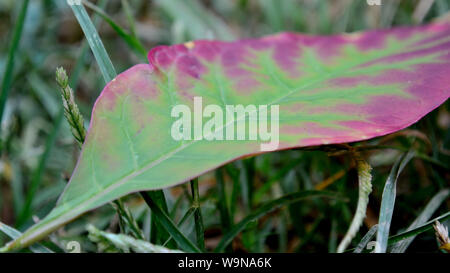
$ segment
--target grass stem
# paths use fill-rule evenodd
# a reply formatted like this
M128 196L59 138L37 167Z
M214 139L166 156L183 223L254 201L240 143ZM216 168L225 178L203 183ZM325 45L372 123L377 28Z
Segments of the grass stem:
M190 185L191 183L191 189L193 197L193 204L192 204L195 210L194 213L195 228L196 230L197 246L202 250L206 249L205 248L204 233L204 228L201 210L200 205L199 197L198 178L191 180Z

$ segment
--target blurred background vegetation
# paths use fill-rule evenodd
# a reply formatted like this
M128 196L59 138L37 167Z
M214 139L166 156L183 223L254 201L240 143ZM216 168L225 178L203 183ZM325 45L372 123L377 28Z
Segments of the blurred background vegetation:
M63 66L75 80L71 85L76 91L76 100L85 118L89 123L92 106L105 84L98 67L86 43L80 27L65 0L30 0L14 62L10 92L6 102L1 128L0 189L0 221L22 231L50 211L65 186L78 157L79 149L61 112L62 105L59 91L54 80L56 67ZM91 2L86 4L118 73L135 64L146 62L145 52L157 45L180 43L196 39L214 39L229 40L247 37L256 37L282 31L291 31L315 34L328 34L424 23L449 12L450 0L420 1L383 0L381 6L370 6L363 0L203 0L109 0ZM233 225L263 203L288 193L315 188L325 188L345 196L346 200L312 200L299 202L267 213L257 221L252 221L227 250L239 252L333 252L347 230L356 206L358 192L357 175L349 155L321 150L283 151L240 160L220 169L199 177L200 199L205 228L206 247L209 251L217 245L227 225ZM390 233L395 234L402 231L412 223L433 195L449 185L450 127L448 102L416 124L395 134L352 145L372 147L361 154L373 166L374 188L364 224L353 242L353 247L377 220L384 183L395 160L402 152L411 149L420 154L406 168L398 182L396 205ZM75 240L81 243L82 251L97 251L97 245L87 237L86 224L90 223L102 230L119 232L118 218L111 206L105 205L54 233L46 244L64 249L67 241ZM0 0L0 80L4 80L13 33L23 1ZM170 216L178 223L191 205L189 183L165 190ZM149 209L138 195L130 195L125 200L148 239L155 243L163 244L152 227ZM438 252L436 239L432 231L427 231L416 238L408 251L419 252ZM195 241L194 219L190 217L179 227L184 234ZM432 216L437 216L449 211L450 200L446 200ZM129 47L135 37L143 44L143 49ZM225 207L229 213L227 221L219 211ZM0 233L0 246L10 239ZM217 179L224 177L223 186Z

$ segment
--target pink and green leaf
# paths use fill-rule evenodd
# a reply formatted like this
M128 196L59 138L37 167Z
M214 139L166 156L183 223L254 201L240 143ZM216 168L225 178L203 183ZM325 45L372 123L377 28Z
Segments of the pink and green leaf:
M212 41L195 41L183 45L161 46L149 51L149 64L139 64L122 73L107 85L95 104L89 130L80 158L69 183L53 211L8 248L28 245L87 211L132 192L165 188L185 182L221 165L244 156L260 153L260 141L219 141L195 140L175 141L170 135L172 123L171 110L174 105L183 104L193 107L193 97L202 96L203 105L216 104L223 108L227 105L280 105L280 149L349 142L364 140L398 131L414 123L448 99L450 92L450 24L444 22L423 26L398 28L329 36L317 36L289 33L283 33L256 39L249 39L232 42Z

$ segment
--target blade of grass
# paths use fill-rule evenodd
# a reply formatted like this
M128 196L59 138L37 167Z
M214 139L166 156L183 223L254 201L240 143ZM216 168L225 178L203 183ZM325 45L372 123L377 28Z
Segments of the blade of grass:
M137 35L135 23L134 16L133 14L130 6L128 0L121 0L121 3L123 7L128 22L130 26L130 31L132 36L133 34L133 37L137 38Z
M224 166L224 167L227 173L230 177L233 182L231 197L230 208L230 219L234 219L235 214L237 205L238 203L238 198L240 190L240 173L239 169L236 168L234 164L228 164Z
M83 31L93 53L102 74L106 83L107 83L114 79L117 74L111 61L107 53L96 29L89 17L83 5L79 4L70 4L72 10Z
M116 23L115 24L114 20L99 7L87 1L83 1L83 4L92 10L97 14L110 25L112 29L116 31L116 32L136 54L141 60L146 60L147 51L138 39L134 35L130 34Z
M255 157L252 157L242 160L242 172L241 183L240 187L242 192L242 196L245 196L244 201L244 210L247 215L252 212L253 204L256 204L254 197L255 190L254 183L256 175L256 164L255 166L256 159ZM246 230L242 234L242 242L244 246L248 251L253 252L260 252L259 248L258 239L259 236L263 235L261 230L258 230L258 224L256 220L246 226ZM232 252L232 246L231 243L225 251L228 252ZM234 223L232 218L230 218L231 223ZM224 229L224 233L228 232Z
M194 214L196 208L190 207L186 212L179 222L178 221L177 226L180 228L178 229L182 229L182 228L188 219ZM162 246L166 246L173 238L171 235Z
M317 1L317 13L320 19L319 24L319 32L322 34L329 34L331 31L332 23L330 19L331 17L330 15L331 11L330 4L325 1Z
M7 225L0 222L0 231L4 233L12 239L15 239L21 236L22 234L21 232ZM52 253L54 252L40 244L37 243L32 245L29 248L32 252L37 253Z
M434 0L420 0L415 9L412 16L414 22L418 24L422 22L425 17L433 5L434 4Z
M400 5L401 0L393 0L389 1L386 1L386 5L382 5L382 7L380 22L380 26L386 28L390 27L392 24Z
M426 222L448 197L450 193L450 189L444 189L437 193L429 202L424 209L420 214L408 228L407 231L414 229ZM393 253L401 253L405 252L405 251L415 238L415 236L411 236L395 244L392 248L390 252Z
M337 228L337 223L336 214L337 213L333 212L331 221L331 225L329 238L328 243L328 252L331 253L335 253L337 248L337 239L338 235Z
M176 21L181 22L187 28L185 28L189 35L190 39L207 39L216 38L224 40L232 40L235 38L225 23L211 13L196 0L192 0L188 2L184 1L168 0L157 0L156 3Z
M241 188L244 189L242 193L246 195L245 201L246 209L250 212L253 206L254 202L254 195L255 189L254 189L255 167L255 157L251 157L251 158L244 159L242 162L243 168L243 177L242 184Z
M358 1L349 1L347 4L343 3L341 16L340 16L338 21L333 24L333 33L339 33L348 31L349 24L352 19L354 18L357 7L359 3Z
M288 194L280 198L271 201L267 203L256 209L246 217L231 228L230 231L225 234L217 246L214 251L217 252L223 252L225 249L240 232L244 230L249 223L256 221L263 216L272 211L280 207L294 203L305 199L321 197L334 198L341 198L336 193L323 191L317 191L313 190L311 191L305 191Z
M224 179L223 168L220 168L216 170L215 174L217 183L218 197L218 201L217 206L219 210L222 228L226 233L232 225L232 220L230 216L226 194Z
M277 0L262 0L258 2L262 9L267 21L271 27L272 31L276 32L280 31L284 29L284 17L281 10L282 8L282 2L281 2Z
M431 229L433 229L433 224L437 221L442 222L442 223L450 219L450 212L448 212L444 214L431 220L424 224L416 228L396 235L389 238L388 244L390 245L396 243L412 236L415 236Z
M152 220L156 220L157 221L152 221L152 237L156 243L161 244L159 243L167 242L170 236L170 233L166 232L166 227L161 225L162 223L157 219L159 215L152 214ZM167 215L169 214L166 199L163 191L161 190L157 190L159 191L152 191L150 196L153 200ZM176 248L175 244L171 243L167 245L171 248Z
M135 238L142 240L144 240L144 235L142 231L131 213L131 212L128 207L125 206L121 199L118 199L120 200L116 200L113 204L117 207L116 208L119 212L119 216L126 224L134 235Z
M450 212L448 212L444 214L433 219L418 227L408 231L403 232L399 234L389 237L388 244L388 246L390 246L408 238L412 236L416 236L420 234L429 230L433 229L433 223L434 225L436 221L439 221L444 222L450 219ZM355 251L357 249L355 248L356 249L351 249L345 252Z
M194 252L198 253L202 251L186 237L182 233L176 226L164 210L158 205L154 201L155 197L153 192L141 192L141 194L147 204L150 208L153 214L157 215L157 220L164 226L166 230L173 238L178 244L180 248L187 252Z
M411 151L406 154L403 154L395 163L391 171L385 184L382 196L379 219L377 234L377 242L375 250L376 253L384 253L386 252L389 234L389 231L393 213L395 203L396 193L396 183L399 176L402 171L406 165L414 156L414 152Z
M378 228L378 225L373 225L369 230L364 236L359 243L355 249L354 249L353 253L361 253L363 250L372 239L376 233Z
M277 227L278 238L279 242L278 252L281 253L286 253L288 250L288 226L289 220L288 222L289 217L287 211L282 209L281 213Z
M183 195L179 195L176 199L173 205L168 213L168 214L172 219L176 218L177 213L181 205L184 200L184 196Z
M15 24L7 58L7 62L2 82L0 98L0 126L2 123L4 110L9 93L10 93L13 75L15 55L18 50L19 43L21 36L28 7L29 0L23 0L19 15ZM1 133L1 125L0 127L0 152L3 148L2 146Z
M198 178L197 178L191 181L191 189L193 197L193 202L192 206L195 208L194 215L195 227L196 231L197 245L200 249L204 251L205 247L204 234L204 227L203 222L200 205L199 194L198 182Z

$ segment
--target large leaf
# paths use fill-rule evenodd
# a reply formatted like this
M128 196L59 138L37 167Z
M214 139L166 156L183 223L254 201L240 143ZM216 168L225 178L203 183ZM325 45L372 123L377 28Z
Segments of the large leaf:
M181 45L156 47L149 54L150 64L137 65L122 73L106 86L95 105L88 135L79 160L70 182L53 212L7 248L20 247L31 243L85 212L131 192L165 188L181 183L235 159L248 155L261 153L260 145L264 141L217 141L197 140L175 141L171 136L171 126L176 119L171 117L172 106L186 104L192 109L194 97L202 97L203 105L216 104L223 108L227 105L280 105L280 149L363 140L397 131L414 123L448 98L450 91L450 27L447 22L428 26L406 27L324 37L289 33L232 42L210 41L196 41ZM241 115L235 119L249 123L246 115ZM235 123L231 123L217 130L228 130Z

